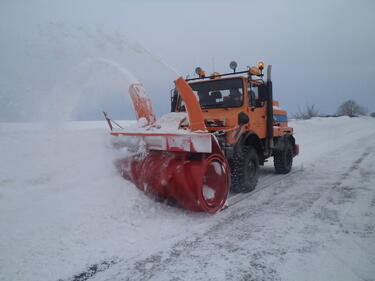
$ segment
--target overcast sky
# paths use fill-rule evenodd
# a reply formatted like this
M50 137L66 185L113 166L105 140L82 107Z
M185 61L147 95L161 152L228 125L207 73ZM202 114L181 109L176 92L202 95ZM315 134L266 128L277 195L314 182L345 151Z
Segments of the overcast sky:
M307 104L315 104L321 113L334 113L342 101L352 98L371 112L375 112L375 0L279 1L274 0L252 1L221 1L149 0L137 1L115 0L110 1L88 0L84 1L74 0L55 1L51 0L0 0L0 121L31 121L55 117L59 115L76 119L101 119L101 110L107 110L115 119L134 119L134 114L128 96L128 85L138 79L151 94L155 110L159 116L169 110L169 91L177 75L173 70L184 76L193 73L197 65L209 72L214 71L229 72L228 63L236 59L241 70L262 60L273 65L274 97L280 101L282 107L292 113Z

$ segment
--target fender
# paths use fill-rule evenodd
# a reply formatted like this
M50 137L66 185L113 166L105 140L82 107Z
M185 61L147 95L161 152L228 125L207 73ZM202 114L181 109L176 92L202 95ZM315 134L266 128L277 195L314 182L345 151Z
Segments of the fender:
M243 148L243 146L245 146L252 145L256 150L259 156L260 161L262 159L263 159L264 144L263 143L256 133L252 131L248 131L248 132L243 133L238 142L233 149L237 151Z
M296 145L294 136L291 134L287 133L282 136L278 138L277 137L277 142L273 150L275 151L279 151L284 150L285 144L286 146L287 141L291 142L292 146L293 146L294 156L295 156L299 153L296 153Z

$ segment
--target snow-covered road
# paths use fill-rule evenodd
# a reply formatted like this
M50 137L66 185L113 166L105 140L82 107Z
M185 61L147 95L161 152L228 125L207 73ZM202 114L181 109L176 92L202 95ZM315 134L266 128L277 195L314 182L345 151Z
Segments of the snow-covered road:
M274 184L258 190L245 200L213 216L190 212L153 201L116 173L113 162L119 155L111 146L104 122L80 122L69 124L66 129L48 130L25 124L0 124L0 280L205 280L375 280L375 118L315 118L311 120L292 122L302 154L295 159L295 168L300 170ZM273 174L272 163L268 163L263 169L263 180Z

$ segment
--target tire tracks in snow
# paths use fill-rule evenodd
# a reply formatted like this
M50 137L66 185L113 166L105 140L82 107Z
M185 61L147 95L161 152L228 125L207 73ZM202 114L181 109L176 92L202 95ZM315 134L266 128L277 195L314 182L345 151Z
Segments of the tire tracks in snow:
M168 252L167 257L163 257L164 255L160 252L134 262L121 271L129 272L131 277L134 271L135 276L142 274L134 279L127 278L124 280L148 280L153 277L153 273L161 271L177 259L188 251L188 249L192 250L196 248L199 244L203 242L203 238L208 233L220 230L217 224L200 236L196 236L191 240L185 239L178 242L173 245ZM60 279L57 281L85 281L91 279L100 273L106 271L115 265L129 264L127 260L116 257L115 258L104 260L98 263L90 265L83 271L67 279ZM241 202L245 199L253 197L264 189L271 186L277 182L296 175L304 170L301 166L300 168L293 170L291 174L270 176L268 171L263 171L263 177L260 179L261 183L255 190L239 198L235 196L233 205ZM253 259L252 266L259 268L267 268L262 264L254 261L260 256L257 253L253 254ZM230 216L222 223L226 224L234 219L234 217ZM231 251L237 251L234 247ZM116 277L112 276L109 280ZM225 208L224 212L227 212Z
M65 279L67 281L85 281L96 275L97 273L102 272L108 269L112 266L118 263L123 260L117 258L113 258L113 259L103 261L99 263L88 266L85 270L80 273L79 273L68 279ZM60 279L57 281L63 281L64 279Z
M172 245L168 251L160 251L145 258L134 261L132 259L126 260L119 260L117 267L120 271L114 273L107 278L98 280L149 280L156 276L157 273L164 272L172 265L176 265L176 261L187 255L193 258L199 258L198 256L194 257L194 252L204 244L208 237L213 237L229 226L235 224L244 217L249 216L245 213L233 213L228 212L221 221L211 227L202 234L191 238L182 240ZM274 249L269 251L261 250L256 250L244 251L234 243L228 240L225 244L224 248L229 252L235 255L239 254L245 258L250 256L249 265L262 273L254 276L248 272L241 273L244 280L276 280L275 272L272 268L268 267L264 260L264 256L269 257L283 255L286 251L283 249ZM250 194L249 199L255 196L264 189L273 185L268 184ZM256 214L258 206L263 209L263 201L250 207L247 211L253 210ZM278 177L285 179L298 176L301 170L298 170L286 178L285 174ZM238 239L242 240L250 238L246 234L240 233ZM225 276L225 280L230 280L234 277L230 273ZM73 279L70 281L83 281L88 279ZM201 280L214 280L207 276ZM169 280L179 280L178 275ZM215 247L223 247L223 245L215 244ZM259 279L261 276L269 276L266 278ZM251 231L246 232L251 236ZM205 266L205 261L200 264ZM213 238L209 238L209 240L216 240Z
M330 264L335 263L342 267L340 271L345 271L348 280L374 280L375 272L375 247L372 245L375 238L375 222L374 218L375 212L374 200L375 190L371 183L375 183L375 174L370 166L374 164L375 156L374 158L375 145L374 138L370 137L371 143L365 147L361 146L359 150L363 150L360 155L351 161L351 164L345 171L341 172L337 180L333 182L311 206L304 218L311 216L316 223L313 225L310 223L300 228L301 233L304 233L304 238L316 243L313 252L326 256L324 257ZM354 151L345 151L345 153L351 153ZM321 268L324 269L324 263Z

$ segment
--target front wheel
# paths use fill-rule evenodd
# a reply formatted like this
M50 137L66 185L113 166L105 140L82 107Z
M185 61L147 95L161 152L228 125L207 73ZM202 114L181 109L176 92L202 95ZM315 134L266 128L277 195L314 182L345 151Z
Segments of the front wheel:
M237 192L241 192L245 193L254 190L258 180L259 161L257 153L255 149L251 146L246 146L241 150L235 153L230 161L229 160L231 171L231 177L232 181L231 186L231 191Z
M274 154L274 162L275 172L279 174L285 174L289 173L292 167L293 159L293 147L290 141L286 139L286 142L283 148L283 149L275 151Z

